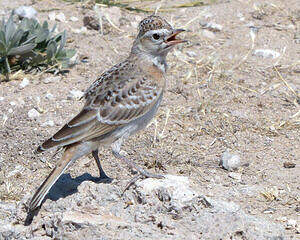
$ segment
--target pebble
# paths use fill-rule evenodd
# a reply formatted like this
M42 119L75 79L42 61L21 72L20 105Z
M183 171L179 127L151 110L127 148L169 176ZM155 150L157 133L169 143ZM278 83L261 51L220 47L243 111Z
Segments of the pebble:
M52 127L55 125L54 122L55 121L49 120L41 124L42 127L49 127L47 126Z
M16 14L19 18L23 19L22 18L34 19L33 18L35 19L37 14L37 12L33 7L29 6L22 6L18 7L18 8L14 10L14 14Z
M83 26L79 29L71 29L72 31L73 32L77 34L82 33L86 33L87 32L87 28L84 26Z
M79 90L71 90L69 93L71 94L66 98L69 100L76 100L81 98L84 94L85 93Z
M55 99L54 98L53 94L49 93L46 93L45 98L49 100Z
M214 22L212 22L200 21L200 25L205 28L206 28L211 31L215 32L219 32L222 31L223 27L223 26Z
M212 32L208 30L204 29L202 32L202 35L207 38L212 39L216 38L215 37L215 34Z
M239 173L234 172L230 172L228 175L229 177L236 180L241 181L242 177L243 176Z
M29 110L28 113L28 117L32 119L35 119L40 116L40 114L37 110L33 108L34 109Z
M274 59L279 57L280 55L280 53L276 51L269 49L258 49L254 51L253 54L254 55L258 57L267 58L272 58Z
M186 54L190 57L196 57L197 55L195 52L191 51L187 51Z
M297 226L297 221L293 219L289 219L286 224L286 227L287 229L294 228Z
M54 76L50 77L43 79L43 83L47 84L50 83L57 82L61 80L61 77L59 76Z
M77 17L73 16L71 18L70 16L70 21L75 22L77 22L79 19Z
M29 86L29 80L26 78L25 77L19 85L19 88L22 89L24 89L28 84Z
M241 165L240 158L238 155L234 154L232 154L226 151L227 152L224 152L222 156L220 161L220 165L225 169L229 171L231 171L236 169Z
M16 106L16 102L12 101L10 103L11 106Z
M60 21L61 22L66 22L66 18L64 14L65 13L60 12L60 13L56 15L56 20Z
M66 22L66 18L64 14L65 13L60 12L62 13L57 14L54 12L50 12L48 16L50 21L54 21L56 20L62 22Z
M23 167L21 165L17 165L14 170L7 174L7 178L11 177L23 171Z
M4 99L4 97L0 97L0 101L3 101Z

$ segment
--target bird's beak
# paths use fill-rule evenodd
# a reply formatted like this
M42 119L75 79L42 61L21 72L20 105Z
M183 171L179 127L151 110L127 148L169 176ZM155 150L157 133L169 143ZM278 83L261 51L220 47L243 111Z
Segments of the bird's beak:
M176 36L180 33L186 31L183 29L176 29L174 30L173 30L172 34L168 36L165 40L165 43L170 46L171 46L181 43L187 42L186 40L178 39L176 39Z

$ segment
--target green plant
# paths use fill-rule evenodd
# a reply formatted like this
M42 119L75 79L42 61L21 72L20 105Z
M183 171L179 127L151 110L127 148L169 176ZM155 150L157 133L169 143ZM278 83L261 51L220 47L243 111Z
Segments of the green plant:
M66 39L66 31L56 34L55 33L56 25L50 30L48 24L45 20L42 25L37 20L24 18L19 24L14 23L12 15L6 22L3 19L0 23L0 73L6 73L6 79L9 80L9 76L12 71L16 71L21 69L27 72L30 72L34 70L42 70L46 71L50 69L53 71L59 71L64 70L70 66L70 59L75 55L76 51L72 49L65 49Z

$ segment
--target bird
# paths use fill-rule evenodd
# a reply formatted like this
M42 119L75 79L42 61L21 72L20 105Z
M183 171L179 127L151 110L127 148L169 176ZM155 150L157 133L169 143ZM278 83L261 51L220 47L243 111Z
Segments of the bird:
M120 152L122 143L129 137L146 127L155 115L162 100L164 91L166 87L166 75L167 67L166 56L174 46L187 41L175 37L186 30L173 28L164 18L153 14L143 19L138 26L138 33L133 43L128 57L122 62L115 65L98 77L84 93L85 104L80 112L56 133L37 148L36 152L39 153L55 147L65 150L52 171L36 191L29 203L29 212L39 208L51 188L67 168L78 159L91 153L95 160L100 174L100 179L109 179L102 167L99 157L99 148L104 146L111 147L113 155L117 158L122 160L131 168L137 171L142 177L158 178L162 178L162 175L153 174L143 169L125 157Z

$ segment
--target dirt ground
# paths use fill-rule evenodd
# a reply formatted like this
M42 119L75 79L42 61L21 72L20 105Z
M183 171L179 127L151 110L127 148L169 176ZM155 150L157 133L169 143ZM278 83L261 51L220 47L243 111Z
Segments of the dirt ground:
M300 6L298 0L278 1L206 1L203 6L176 8L187 1L161 1L158 14L165 17L174 27L188 29L181 37L190 41L186 44L179 46L168 55L168 86L160 109L154 121L143 131L128 140L123 147L129 158L151 172L187 176L195 189L206 196L236 203L248 214L282 226L284 230L282 239L299 239L300 183ZM51 25L57 24L59 30L67 30L68 42L67 47L76 49L79 59L87 58L85 62L81 61L55 82L45 83L44 79L53 75L46 73L31 75L18 74L10 81L0 83L0 202L15 204L31 196L54 166L60 154L53 157L55 150L34 156L34 151L41 142L52 135L81 109L83 102L70 97L70 90L85 91L92 82L104 71L126 58L137 31L137 23L150 13L131 11L121 8L109 8L107 12L115 26L105 21L103 36L96 30L80 30L83 26L83 17L94 13L92 1L78 3L45 0L35 1L24 0L16 1L1 0L0 5L1 18L17 6L32 5L38 12L39 21L48 20ZM122 188L133 175L126 166L113 157L109 149L103 149L100 154L104 169L114 180L111 184ZM99 175L94 161L90 155L75 163L68 171L73 178L89 172L93 177ZM218 165L225 150L239 155L242 163L235 176ZM156 10L160 3L152 1L136 2L130 5ZM53 12L64 13L67 22L49 21L48 15ZM280 56L259 56L260 49L276 51ZM33 108L40 112L39 118L33 119L28 118L28 111ZM18 86L25 76L31 83L23 89ZM2 208L0 219L5 220L5 212ZM287 163L295 164L294 168L286 168ZM79 21L71 21L70 17L77 17ZM50 94L54 95L51 99L45 97ZM50 119L55 124L46 124Z

